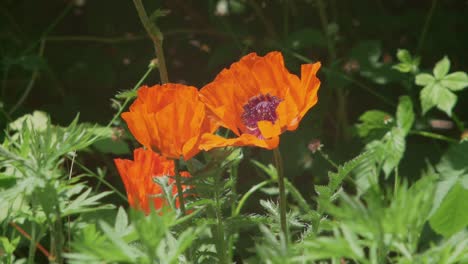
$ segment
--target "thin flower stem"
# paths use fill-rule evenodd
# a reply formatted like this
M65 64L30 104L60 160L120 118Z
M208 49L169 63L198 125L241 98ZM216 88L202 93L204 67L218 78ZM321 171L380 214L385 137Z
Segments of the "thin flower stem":
M88 174L88 175L96 178L101 182L108 187L113 191L120 197L125 201L129 202L126 196L118 190L111 184L97 175L97 174L92 171L79 162L75 160L75 162L74 163Z
M337 164L332 160L329 158L328 154L323 153L323 151L322 150L318 150L318 151L323 158L328 162L336 169L338 169L339 168Z
M110 127L117 119L126 107L132 98L128 97L127 97L120 107L118 111L113 117L106 127ZM147 78L150 73L154 68L154 67L151 63L149 67L149 68L133 88L132 91L134 91L138 89L146 78Z
M180 170L180 165L179 160L175 160L174 162L175 164L174 168L175 172L176 185L177 189L180 208L182 215L183 216L187 215L186 214L184 199L183 188L182 189Z
M64 9L46 29L42 33L40 38L35 41L23 51L23 54L26 54L36 47L37 44L44 40L47 35L58 25L67 14L71 11L74 6L74 1L70 1Z
M260 189L269 184L273 183L273 181L271 180L265 180L255 185L251 188L243 195L236 208L234 212L233 216L235 216L239 215L245 203L251 195Z
M251 6L254 10L256 14L259 18L260 20L263 24L265 28L267 33L270 37L274 39L278 39L278 35L275 29L275 27L273 23L269 20L267 18L264 14L261 7L256 0L250 0L246 2L251 5Z
M454 121L456 125L460 132L462 132L466 129L465 128L463 123L458 116L454 113L452 113L452 118Z
M459 143L459 141L455 139L438 134L432 133L433 132L419 131L410 131L410 134L423 136L426 137L430 138L444 141L452 143Z
M34 242L35 246L38 249L48 258L50 257L50 253L38 242L37 242L23 229L15 223L14 222L10 222L10 225L13 227L27 239L33 242Z
M336 57L336 53L334 45L327 28L328 24L327 14L326 13L325 6L322 0L317 0L317 5L320 19L322 26L322 30L323 30L326 37L328 50L329 52L330 57L330 61L332 61L337 58Z
M169 82L168 74L162 44L163 40L163 36L161 32L154 23L150 20L144 7L141 0L133 0L135 6L140 19L147 33L150 37L152 39L158 61L158 65L160 74L161 82L164 84Z
M431 7L425 21L422 32L419 39L417 49L417 54L420 54L422 48L429 28L430 23L432 19L433 14L437 5L438 0L432 0Z
M278 176L279 198L280 216L281 228L284 235L286 241L289 241L288 229L287 225L286 214L286 202L287 204L285 190L284 178L284 174L282 160L280 152L278 147L273 150L274 160L275 165L277 169Z
M22 105L27 98L32 89L39 74L39 69L35 68L33 72L26 88L21 96L14 106L9 110L8 114L11 115ZM45 46L45 41L41 39L38 55L40 57L42 57L44 52Z
M237 188L236 188L238 176L238 163L235 164L231 166L230 174L232 187L231 186L232 197L233 197L231 205L231 216L233 216L236 210L237 192ZM237 238L236 234L229 236L228 249L227 247L228 253L228 259L231 260L233 256L233 250L235 241Z
M215 176L215 186L214 190L215 208L216 219L217 225L216 223L217 243L217 247L216 247L218 255L219 261L219 263L224 264L225 264L229 263L227 258L225 241L224 226L222 215L220 200L220 195L219 188L221 175L218 172Z

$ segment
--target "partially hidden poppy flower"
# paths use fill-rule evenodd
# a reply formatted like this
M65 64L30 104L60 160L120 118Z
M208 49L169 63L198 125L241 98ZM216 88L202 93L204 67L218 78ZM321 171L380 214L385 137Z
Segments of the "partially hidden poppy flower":
M200 92L202 100L217 119L220 125L229 129L237 136L233 138L225 138L212 134L207 134L202 137L201 149L208 150L215 147L232 146L256 146L272 150L278 146L280 134L287 130L293 131L297 128L299 123L309 109L315 105L318 100L317 94L321 81L315 76L321 65L320 62L301 65L301 77L292 74L285 68L282 54L278 52L271 52L263 57L259 56L255 53L248 54L240 60L218 74L214 81L202 88Z
M178 194L175 182L175 178L174 161L166 158L150 150L146 150L142 148L134 149L134 160L120 159L114 159L115 164L121 177L125 187L129 203L131 207L141 210L148 214L152 206L156 209L161 209L166 203L161 186L154 181L154 177L168 177L168 184L172 184L172 195L175 196ZM190 177L189 172L180 172L181 177ZM179 207L179 199L176 199L176 206ZM184 191L187 187L183 186Z
M163 156L174 159L178 159L181 155L186 160L190 159L200 151L198 146L201 134L213 132L217 127L206 117L205 110L205 106L199 99L198 89L194 87L180 84L170 84L158 85L150 87L144 86L139 89L137 94L137 98L130 107L129 112L122 113L122 117L126 122L133 136L143 145L147 148L160 152Z

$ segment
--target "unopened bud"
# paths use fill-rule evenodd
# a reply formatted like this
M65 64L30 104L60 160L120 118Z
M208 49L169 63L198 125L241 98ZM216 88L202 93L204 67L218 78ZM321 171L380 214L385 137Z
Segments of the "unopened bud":
M148 66L148 67L153 68L157 68L159 65L158 59L156 58L155 58L151 60Z

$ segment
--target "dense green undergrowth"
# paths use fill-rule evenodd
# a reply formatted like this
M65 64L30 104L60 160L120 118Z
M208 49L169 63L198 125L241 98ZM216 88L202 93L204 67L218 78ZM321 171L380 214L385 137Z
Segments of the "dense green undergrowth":
M263 28L264 40L254 40L237 24L223 19L218 31L234 38L214 48L205 64L220 71L223 64L238 53L231 52L233 43L243 46L243 51L282 50L288 65L295 66L317 60L308 58L311 49L326 50L327 58L319 75L322 81L318 104L302 122L298 130L281 136L280 150L283 157L283 164L270 152L250 147L226 147L200 153L195 158L176 162L193 176L182 183L192 187L185 191L187 215L181 211L173 194L173 186L164 176L154 182L162 187L161 197L167 200L164 207L147 215L128 206L128 200L111 159L129 154L137 145L119 115L136 96L135 92L158 68L154 61L133 88L120 93L111 100L116 112L107 126L81 121L77 115L67 126L54 123L55 112L33 111L22 116L16 113L25 101L21 99L12 103L2 98L0 107L5 123L0 155L0 262L6 263L302 263L468 263L468 143L466 107L467 74L454 59L443 54L430 54L430 60L420 56L420 49L428 37L425 28L414 52L404 49L391 49L391 55L384 54L382 41L360 39L348 49L340 49L347 34L338 31L347 27L333 20L334 8L342 10L346 7L320 1L288 1L318 9L317 25L301 28L302 13L281 0L267 8L256 1L220 1L209 1L210 11L219 11L225 3L230 19L246 18L254 14L257 28ZM43 54L35 55L27 47L24 54L10 54L2 58L2 70L6 83L11 68L19 65L24 68L33 67L32 71L47 71ZM280 36L263 12L269 8L280 8L284 3L287 8L281 24L286 28L285 36ZM284 186L287 204L286 219L287 233L283 230L278 184L283 168L285 173ZM151 16L158 26L172 16L160 11ZM49 32L45 32L32 47L40 52ZM359 111L357 120L348 121L355 104ZM287 26L292 13L298 16L292 25ZM433 10L425 19L430 21ZM229 134L221 129L218 134Z

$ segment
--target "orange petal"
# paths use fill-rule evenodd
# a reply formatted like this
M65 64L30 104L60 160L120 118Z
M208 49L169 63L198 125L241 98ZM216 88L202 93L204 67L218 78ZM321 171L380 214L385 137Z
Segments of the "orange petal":
M253 135L249 134L242 134L240 137L227 139L213 134L204 134L201 139L200 148L207 151L208 150L215 148L230 146L255 146L267 149L272 149L276 148L279 144L279 137L277 136L270 139L260 139Z
M272 138L281 134L281 129L279 123L277 122L273 124L272 122L268 121L260 121L258 122L257 123L258 127L263 137L267 139Z

